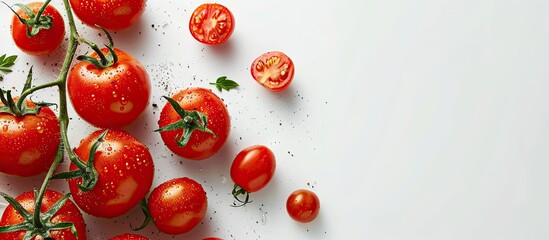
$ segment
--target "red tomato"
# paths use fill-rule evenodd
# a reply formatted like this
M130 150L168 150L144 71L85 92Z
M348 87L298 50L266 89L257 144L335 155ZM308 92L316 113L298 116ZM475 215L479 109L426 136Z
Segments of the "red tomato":
M79 115L85 120L93 125L102 128L118 128L129 124L138 118L140 114L144 111L148 104L151 92L151 88L148 75L145 69L139 61L130 55L116 48L115 52L118 57L118 61L113 65L104 69L98 68L92 64L84 61L77 63L71 70L69 74L67 83L68 93L74 108ZM109 51L105 48L101 50L106 54ZM92 53L91 57L97 57L97 53Z
M52 110L47 107L43 107L37 115L26 115L19 118L7 113L0 113L0 147L0 172L11 175L24 176L31 176L39 174L48 170L55 158L60 142L60 129L58 119ZM36 108L35 104L26 99L26 103L29 108ZM0 101L0 106L4 105Z
M281 52L277 51L271 51L263 54L253 61L251 68L251 73L254 79L260 84L266 88L274 92L278 92L283 90L287 88L293 80L294 72L294 65L292 61L288 56Z
M101 0L70 0L71 7L78 18L85 24L94 28L98 25L108 30L120 30L125 29L131 26L140 18L144 11L146 0L111 0L107 1Z
M276 165L274 153L268 148L261 145L256 145L244 149L235 157L230 170L232 180L243 189L248 192L255 192L265 187L273 177Z
M175 139L183 134L183 129L164 131L160 132L163 141L170 150L179 156L194 160L201 160L209 157L218 152L225 142L230 132L230 120L228 112L224 104L219 97L210 90L202 88L190 88L181 91L172 97L184 109L188 111L196 110L208 117L207 126L214 134L209 133L198 130L194 130L187 144L183 147L179 146ZM158 122L160 128L182 120L180 116L169 103L166 103L160 114L160 118Z
M135 234L131 234L127 233L125 234L120 235L109 239L110 240L148 240L150 239L143 236Z
M127 212L135 206L144 198L150 189L152 184L154 172L154 164L150 153L146 146L141 143L135 138L123 130L108 130L106 137L97 150L95 155L94 162L95 169L98 171L98 180L96 186L90 191L81 191L78 186L82 182L82 178L68 179L69 187L75 202L82 210L92 215L99 217L111 218L119 216ZM90 152L91 147L102 133L103 129L90 134L86 139L82 140L75 152L83 161L87 162ZM70 170L78 170L75 164L71 163Z
M286 204L287 210L290 217L299 222L306 223L313 221L317 217L319 213L320 206L320 202L318 196L313 192L304 189L300 189L293 192L288 198Z
M224 239L218 238L205 238L202 240L222 240Z
M207 199L206 194L202 186L194 180L187 178L176 178L161 184L152 191L148 199L148 208L156 226L162 232L173 235L185 233L189 231L201 222L206 213L207 207Z
M41 16L50 16L52 19L52 25L50 29L40 29L37 35L31 37L27 36L27 30L25 25L14 15L12 19L12 36L15 43L23 52L33 55L44 55L53 52L61 43L65 34L65 28L64 21L57 9L49 4ZM37 13L40 8L43 4L43 2L35 2L26 4L34 13ZM22 10L20 8L17 12L22 18L28 20L29 16Z
M76 239L81 240L86 240L86 226L81 213L74 203L69 198L65 203L51 219L51 223L73 222L79 237L74 236L69 228L50 231L51 236L55 239L74 240ZM18 212L10 205L5 210L0 221L0 227L22 223L24 220ZM41 208L41 212L47 212L57 201L64 196L60 193L46 189ZM26 192L16 198L17 201L30 213L34 212L34 192ZM0 233L0 239L11 240L15 240L24 239L25 231L16 231L18 232L4 233ZM43 238L36 237L32 239L41 239Z
M234 17L230 10L221 4L209 3L201 4L197 9L194 10L189 23L190 32L195 39L202 43L214 45L220 44L226 41L233 33L235 26Z

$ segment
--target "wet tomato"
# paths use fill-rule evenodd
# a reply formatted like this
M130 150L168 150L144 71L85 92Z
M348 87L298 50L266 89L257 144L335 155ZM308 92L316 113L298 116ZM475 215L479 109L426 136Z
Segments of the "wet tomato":
M95 28L97 25L109 30L120 30L125 29L131 26L140 18L144 11L146 0L111 0L107 1L89 0L70 0L71 7L78 18L87 25Z
M52 230L50 233L53 239L76 240L86 240L86 226L81 213L75 204L71 200L67 200L61 208L55 213L50 222L55 224L58 223L69 222L73 223L78 235L78 239L71 231L69 227L61 230ZM20 214L10 205L5 210L0 221L0 227L7 226L11 226L22 223L24 220ZM62 194L54 191L46 190L42 203L41 212L44 213L51 209L63 196ZM29 213L33 213L34 211L35 200L33 192L26 192L17 197L15 200L21 204ZM0 233L0 239L5 240L20 240L24 239L25 231L16 231L18 232ZM36 237L32 239L41 239L43 238Z
M170 150L179 156L194 160L201 160L209 157L218 152L225 142L228 137L230 130L230 120L228 112L222 100L210 90L202 88L189 88L181 91L172 97L179 105L183 109L187 111L196 111L207 117L207 122L206 127L214 133L197 130L193 130L188 141L183 147L177 140L188 130L181 129L169 130L160 132L163 141ZM172 105L168 102L162 109L158 123L161 129L169 125L183 120L180 114L179 115ZM191 121L201 121L195 119Z
M41 17L51 17L51 27L48 29L40 29L38 33L30 38L27 34L27 26L21 22L16 15L13 16L11 25L12 33L12 37L17 47L27 54L36 55L44 55L53 52L61 43L65 34L65 28L64 21L58 10L49 4L41 15ZM25 5L31 9L33 13L37 13L40 8L43 4L43 2L32 2ZM20 8L17 12L20 17L26 20L29 20L29 15Z
M194 180L187 178L176 178L161 184L152 191L148 199L148 206L151 216L154 220L154 223L159 230L165 233L173 235L185 233L189 231L201 222L206 213L207 207L207 199L206 194L202 186Z
M127 233L125 234L119 235L111 238L108 240L148 240L150 239L143 236L135 234L131 234Z
M260 84L266 88L274 92L278 92L283 90L287 88L291 83L293 79L294 75L294 64L290 58L282 52L276 51L272 51L263 54L253 61L251 68L251 73L254 79Z
M60 129L58 119L52 110L47 107L42 107L37 115L26 115L18 117L8 113L0 113L0 147L0 172L11 175L24 176L33 176L45 172L53 162L57 152L60 142ZM28 100L26 102L28 108L36 108L35 104ZM0 106L4 105L0 101Z
M144 198L151 188L154 174L154 165L152 157L146 146L141 143L135 138L125 131L113 129L108 131L103 141L95 153L94 162L94 166L98 173L98 179L97 183L93 189L89 191L83 191L78 187L82 182L82 178L69 179L69 188L76 204L85 212L98 217L113 218L121 215L127 212L139 203L138 202ZM75 151L79 158L87 163L90 153L90 149L104 131L100 130L91 134L81 142ZM71 163L70 170L77 170L76 164Z
M231 177L235 184L239 186L247 192L255 192L260 190L266 186L270 181L274 174L276 166L275 157L272 151L265 146L260 145L256 145L244 149L238 153L233 162L230 171Z
M214 45L220 44L226 41L233 33L235 26L234 17L230 10L221 4L211 3L206 3L199 6L198 8L194 10L189 23L190 32L195 39L202 43Z
M146 109L151 93L151 88L148 75L142 64L134 57L118 49L113 49L118 57L118 61L111 66L103 69L97 67L91 63L82 61L76 64L71 70L68 77L67 84L68 93L75 111L85 120L93 125L102 128L118 128L129 124L136 120L142 112ZM101 51L106 54L108 51L106 48ZM89 56L98 57L95 52Z
M320 208L320 202L318 196L313 192L305 189L301 189L293 192L288 198L286 203L287 211L291 218L298 222L307 223L312 221L318 216Z

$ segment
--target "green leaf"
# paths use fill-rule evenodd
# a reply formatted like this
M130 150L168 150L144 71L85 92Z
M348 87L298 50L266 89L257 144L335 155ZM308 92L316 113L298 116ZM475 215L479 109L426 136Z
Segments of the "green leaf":
M8 73L13 71L10 69L14 64L18 56L17 55L13 55L6 57L6 54L0 56L0 71L4 73Z
M223 89L227 91L228 91L239 86L239 84L234 81L229 79L225 76L222 76L218 78L215 83L210 83L210 85L215 85L218 90L221 91Z

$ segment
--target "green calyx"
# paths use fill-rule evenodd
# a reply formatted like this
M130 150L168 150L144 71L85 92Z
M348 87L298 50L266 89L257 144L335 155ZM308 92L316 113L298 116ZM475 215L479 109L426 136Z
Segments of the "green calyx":
M80 37L79 40L92 48L94 52L98 55L99 59L86 55L81 55L76 58L79 60L84 61L92 64L100 69L104 69L109 67L113 65L118 61L118 57L114 50L114 44L111 36L107 30L102 27L98 26L103 30L108 39L109 43L104 45L108 51L106 55L99 49L98 45L84 38Z
M38 220L19 203L15 199L4 193L0 192L0 195L13 207L16 212L20 214L23 219L23 222L12 226L4 226L0 227L0 233L14 232L19 231L25 231L24 240L30 240L38 236L40 236L45 239L52 239L50 231L62 230L68 228L78 238L78 233L73 223L68 222L56 223L52 223L51 220L55 215L63 206L71 194L67 194L56 202L49 210L44 213L40 213ZM38 201L38 193L35 189L34 194L35 202Z
M175 140L180 147L184 147L190 139L193 132L197 130L204 132L209 133L215 136L215 133L207 127L208 120L207 116L195 110L193 111L189 111L185 110L180 106L178 102L171 98L163 96L170 104L179 115L181 118L181 120L171 124L159 129L155 130L155 132L160 132L172 130L183 129L183 135L177 136Z
M146 227L151 221L154 222L154 218L151 216L150 211L148 208L147 200L145 199L144 199L140 201L139 204L145 216L145 220L144 221L139 227L135 228L132 227L131 222L130 224L130 228L134 231L138 231Z
M235 204L230 206L234 207L240 207L252 202L253 201L249 199L251 194L240 186L236 184L235 184L231 193L235 199L237 201L242 204L238 205ZM241 199L240 195L244 195L244 200Z
M82 183L78 186L80 190L85 191L89 191L93 189L97 183L98 179L98 173L94 166L94 162L95 156L97 149L101 144L103 142L108 130L105 130L94 143L90 149L89 158L87 162L84 162L76 156L73 157L77 159L71 159L71 162L75 163L79 169L74 171L64 172L54 175L49 179L63 179L82 178Z
M6 3L2 1L15 15L19 20L23 24L26 26L26 33L28 37L35 37L42 29L49 30L53 25L51 16L46 16L42 15L47 6L51 0L47 0L40 8L36 14L27 6L23 4L14 4L18 7L30 17L27 19L22 18L13 8Z
M5 91L0 88L0 99L4 105L0 107L0 113L7 113L15 116L20 117L27 115L37 115L42 107L52 106L56 104L44 102L33 102L37 106L34 108L29 108L23 99L21 99L16 103L13 98L11 94L11 90ZM32 84L32 67L31 67L27 76L27 79L23 88L23 92L24 92L31 88Z

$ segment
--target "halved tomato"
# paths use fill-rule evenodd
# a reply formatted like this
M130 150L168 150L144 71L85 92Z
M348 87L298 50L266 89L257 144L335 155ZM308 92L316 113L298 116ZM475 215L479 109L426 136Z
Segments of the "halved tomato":
M290 58L282 52L278 51L271 51L263 54L256 59L252 64L251 69L251 73L254 79L260 84L266 88L274 92L278 92L283 90L287 88L293 80L294 72L294 64Z
M190 31L193 37L200 42L207 44L215 45L223 43L231 36L235 26L233 15L228 8L220 4L205 3L199 6L192 14L189 24Z

